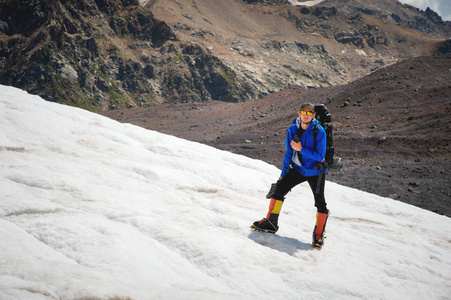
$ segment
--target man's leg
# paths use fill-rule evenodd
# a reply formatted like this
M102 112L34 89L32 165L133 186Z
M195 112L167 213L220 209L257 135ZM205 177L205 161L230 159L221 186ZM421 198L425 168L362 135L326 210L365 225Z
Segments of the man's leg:
M268 212L266 217L259 221L254 222L251 228L264 231L275 233L278 229L278 220L281 208L286 195L293 187L302 182L306 180L298 171L294 169L290 169L288 173L278 182L275 190L271 199Z
M314 193L317 189L318 180L318 176L311 177L308 181L314 195L315 201L315 205L317 208L316 223L313 231L313 235L312 242L313 246L320 248L324 245L324 237L327 220L329 215L329 211L327 208L327 204L325 200L324 194L325 182L325 174L323 174L321 180L319 191L318 193Z
M326 175L324 174L323 174L321 179L320 188L318 193L315 193L317 188L318 180L318 176L316 176L308 177L308 182L313 193L314 194L315 206L316 207L318 212L322 213L326 213L328 212L327 205L324 194L325 186L325 179Z

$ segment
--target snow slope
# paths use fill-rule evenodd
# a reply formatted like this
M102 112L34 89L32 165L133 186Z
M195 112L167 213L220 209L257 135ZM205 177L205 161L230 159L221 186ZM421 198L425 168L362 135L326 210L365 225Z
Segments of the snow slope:
M266 163L116 121L79 109L48 102L12 87L0 86L0 299L254 299L263 298L278 299L451 299L451 219L399 202L327 182L326 195L330 211L326 244L322 250L315 250L310 245L315 215L312 194L307 184L296 187L288 196L282 209L277 235L252 232L248 228L251 223L265 215L269 202L264 197L270 185L281 173L278 169Z

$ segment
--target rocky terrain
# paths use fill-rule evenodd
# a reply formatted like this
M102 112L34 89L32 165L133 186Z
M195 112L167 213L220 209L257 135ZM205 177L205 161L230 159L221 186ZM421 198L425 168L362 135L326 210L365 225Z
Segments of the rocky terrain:
M98 0L38 0L34 1L0 0L0 83L17 87L39 95L48 100L98 111L120 108L146 107L163 103L200 102L215 100L230 102L239 102L256 99L292 86L311 87L324 87L347 83L376 70L406 59L430 54L435 44L450 36L451 22L443 22L432 10L422 11L393 0L379 0L369 6L366 1L354 0L346 4L333 0L326 0L316 6L292 5L295 1L275 0L116 0L112 1Z
M451 177L449 171L451 167L450 137L451 127L451 53L444 55L422 57L408 60L371 74L346 85L315 89L294 87L266 96L259 100L242 103L231 103L215 102L180 104L166 104L150 108L107 111L102 114L122 122L126 122L193 141L197 141L222 149L265 161L281 168L287 127L295 117L301 103L308 101L316 103L326 103L333 116L336 156L342 157L345 162L344 172L339 175L328 175L328 180L418 206L451 217ZM276 180L279 174L274 174Z
M157 16L173 28L176 35L181 42L194 43L207 50L234 71L238 78L246 81L253 90L257 89L258 98L291 86L314 87L322 87L346 83L402 60L429 54L436 43L451 35L451 22L443 22L432 17L433 12L427 13L395 1L379 1L369 6L367 1L324 1L315 6L304 6L300 0L298 6L289 5L297 1L277 0L252 0L240 1L218 0L183 0L175 1L153 0L143 2ZM387 11L395 12L387 17Z

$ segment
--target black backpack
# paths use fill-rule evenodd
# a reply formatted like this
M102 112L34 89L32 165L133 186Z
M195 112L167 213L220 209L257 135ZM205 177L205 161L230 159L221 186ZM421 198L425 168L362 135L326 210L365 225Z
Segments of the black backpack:
M338 157L334 157L333 134L333 128L331 116L330 112L324 104L314 104L315 108L316 118L321 126L325 129L326 135L326 148L325 161L326 165L325 166L330 172L338 171L340 174L343 166L342 159ZM318 124L313 129L314 138L315 142L315 149L316 147L316 141L318 129Z

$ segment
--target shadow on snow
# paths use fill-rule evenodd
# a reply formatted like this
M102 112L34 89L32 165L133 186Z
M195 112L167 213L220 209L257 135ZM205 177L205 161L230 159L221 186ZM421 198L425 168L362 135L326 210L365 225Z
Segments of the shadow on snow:
M275 250L286 253L292 256L299 250L307 251L316 250L313 248L311 243L305 243L293 238L286 237L275 234L262 232L258 232L252 231L248 237L255 242L264 246L266 246Z

